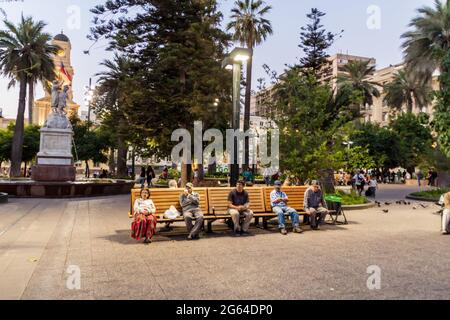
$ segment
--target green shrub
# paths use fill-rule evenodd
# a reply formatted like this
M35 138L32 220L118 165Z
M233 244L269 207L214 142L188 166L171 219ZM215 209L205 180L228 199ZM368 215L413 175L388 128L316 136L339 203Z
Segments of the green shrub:
M418 197L422 197L426 199L434 200L438 201L442 195L450 191L449 189L436 189L432 190L426 191L412 193L411 196Z

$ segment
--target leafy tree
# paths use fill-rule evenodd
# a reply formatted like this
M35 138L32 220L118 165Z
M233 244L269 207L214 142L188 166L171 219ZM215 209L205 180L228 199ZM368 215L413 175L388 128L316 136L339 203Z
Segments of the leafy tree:
M437 100L434 111L434 118L432 123L433 127L437 134L437 137L439 148L444 155L450 158L450 48L447 53L446 58L444 62L444 70L448 70L441 73L440 77L440 81L442 89L440 92L435 93Z
M409 25L413 29L401 35L404 40L403 46L405 55L405 60L409 68L421 77L425 77L429 81L435 70L439 68L441 72L445 73L450 71L449 66L444 64L444 57L450 48L450 0L434 0L434 7L425 6L417 10L419 15L412 20ZM440 88L445 88L442 84Z
M40 71L48 68L45 67L52 63L52 55L56 54L59 48L50 44L51 35L42 31L46 25L43 21L36 22L30 17L26 18L22 16L20 23L16 26L10 22L5 20L4 22L6 29L0 31L0 70L3 75L13 80L12 84L16 81L20 84L18 110L11 154L11 176L16 177L20 176L24 137L24 116L26 104L27 84L31 74L39 73L43 75Z
M203 120L206 126L221 129L229 123L231 112L231 75L220 67L229 41L229 36L220 29L222 15L217 9L217 2L200 0L148 1L114 0L93 8L95 26L92 30L92 39L106 37L110 42L112 48L136 61L138 66L134 73L134 78L127 87L127 103L129 123L133 125L128 128L132 132L132 136L137 137L154 150L156 155L163 156L170 155L173 144L170 140L173 130L183 128L192 128L194 120ZM114 14L132 9L137 13L126 18L115 18ZM213 105L218 98L218 107ZM183 180L188 181L185 174Z
M96 130L91 130L90 124L86 122L82 122L78 117L72 116L70 119L73 127L74 137L73 153L75 158L79 161L85 161L86 169L86 177L90 176L89 164L89 160L91 160L95 163L105 163L107 160L106 153L108 149L108 143L104 140L104 136L100 135Z
M400 139L397 133L387 128L382 127L378 124L370 123L360 124L350 135L350 140L354 142L356 146L367 147L369 156L374 160L376 168L389 169L400 166L401 159L400 148L401 150Z
M341 163L340 167L345 168L350 172L355 172L358 170L376 168L376 162L374 158L370 154L369 147L355 146L350 148L345 148L345 150L338 150L335 155L336 160Z
M363 99L363 105L373 105L373 97L380 97L380 93L378 89L379 85L377 82L370 81L369 77L373 75L376 69L375 66L371 66L369 61L351 61L344 66L342 71L346 72L339 75L337 80L338 84L341 88L346 86L350 86L354 91L359 91Z
M413 173L414 169L429 152L432 147L433 139L429 125L429 119L428 115L424 114L417 116L413 114L402 114L390 124L390 129L398 135L400 142L400 147L398 151L400 155L400 165Z
M321 79L322 75L327 75L329 72L330 66L328 50L333 44L335 40L340 34L336 34L331 32L327 32L321 22L321 18L327 15L316 8L312 8L311 11L306 17L311 21L308 25L301 28L302 31L300 37L301 42L299 46L303 51L305 56L300 59L300 67L313 73L317 76L317 79Z
M423 107L430 103L430 97L431 89L430 85L417 78L411 71L405 70L400 70L395 76L392 82L391 82L386 85L384 90L386 93L384 100L387 104L389 106L395 110L401 111L406 104L406 110L409 114L413 112L414 107L421 111Z
M12 131L7 129L0 129L0 170L2 162L5 162L10 160L11 152L11 143L13 135Z
M273 33L272 26L269 20L264 17L271 11L272 7L259 0L239 0L235 2L235 6L232 10L231 21L227 26L227 30L234 30L233 40L240 42L240 44L247 47L250 51L250 58L247 62L246 87L244 121L244 132L250 129L250 109L252 90L252 77L253 55L254 48L267 39L267 37ZM245 164L249 164L249 141L247 137L245 144Z

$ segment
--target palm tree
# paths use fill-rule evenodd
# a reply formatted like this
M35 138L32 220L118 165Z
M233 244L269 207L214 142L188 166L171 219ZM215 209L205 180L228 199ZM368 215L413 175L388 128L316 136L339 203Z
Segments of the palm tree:
M426 6L418 9L419 16L414 18L409 25L413 29L403 34L402 38L406 40L403 44L405 59L409 69L413 70L415 74L419 74L420 77L429 81L435 70L439 68L442 72L447 71L443 62L443 57L450 48L450 0L435 0L434 7L430 7Z
M430 102L430 93L432 89L428 84L418 80L416 76L411 71L405 70L400 70L395 76L392 82L386 85L384 89L386 93L384 100L390 107L399 111L406 105L407 109L407 113L412 113L414 106L420 110Z
M349 61L342 69L345 73L339 75L337 79L338 87L342 89L342 87L349 86L354 90L358 91L362 94L363 98L363 105L373 105L373 97L380 97L380 92L377 87L381 86L376 82L368 80L372 76L376 70L375 66L371 66L369 61Z
M31 17L24 18L23 15L20 22L17 26L6 20L4 22L7 30L0 30L0 72L5 76L11 79L10 87L17 81L20 85L18 109L12 147L11 158L11 170L10 175L18 178L21 174L22 147L24 136L24 116L26 105L27 85L30 75L39 73L38 71L52 64L52 56L56 54L59 48L50 44L52 38L50 34L42 32L46 24L42 21L35 22ZM49 75L50 79L53 76Z
M98 90L98 95L103 96L105 105L110 116L117 120L117 144L118 148L117 167L117 176L125 177L128 174L126 165L127 161L128 148L126 142L127 125L126 116L122 109L125 105L125 83L129 75L132 62L128 57L120 56L116 54L112 60L105 60L100 64L106 68L106 70L95 75L100 76L98 80L99 85Z
M232 10L231 21L227 26L227 30L234 30L233 39L250 50L250 58L247 63L246 89L245 102L244 125L244 131L247 131L250 127L250 107L251 101L252 79L253 53L254 48L266 40L268 36L273 33L271 22L263 17L269 13L272 8L270 5L266 5L264 1L260 0L236 0L235 6ZM249 142L246 138L245 153L245 162L248 166L249 160Z

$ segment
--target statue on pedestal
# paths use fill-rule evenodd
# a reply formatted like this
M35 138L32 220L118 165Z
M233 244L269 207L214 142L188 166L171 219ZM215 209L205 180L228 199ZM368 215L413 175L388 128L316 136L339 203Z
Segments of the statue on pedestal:
M69 86L65 85L63 91L61 91L61 85L58 81L54 81L52 86L51 99L51 103L52 113L48 117L43 127L45 128L64 129L72 129L69 119L67 117L65 109L67 105Z

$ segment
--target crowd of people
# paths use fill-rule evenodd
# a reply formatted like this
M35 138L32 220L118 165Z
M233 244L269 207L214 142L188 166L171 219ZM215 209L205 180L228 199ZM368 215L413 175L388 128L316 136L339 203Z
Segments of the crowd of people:
M131 227L132 231L132 237L137 240L144 239L144 243L151 243L152 239L156 232L156 227L157 219L156 215L157 209L151 199L151 194L149 189L143 188L138 199L136 199L133 207L134 219ZM246 182L241 180L233 190L228 194L228 213L232 219L234 236L245 236L249 235L249 228L254 215L248 192L245 190L246 186ZM184 219L189 234L187 240L197 240L202 229L204 220L204 216L200 206L200 195L194 191L194 184L188 183L185 189L180 195L179 200L182 211L180 214ZM273 212L278 216L280 234L284 235L288 234L286 227L286 214L291 218L294 233L303 233L303 229L300 226L300 218L298 212L293 208L289 206L289 199L285 192L281 190L283 184L279 181L275 181L273 190L270 195L270 199ZM305 194L305 210L309 215L310 226L312 230L319 230L325 219L328 213L327 205L322 191L317 181L313 181L310 187Z

